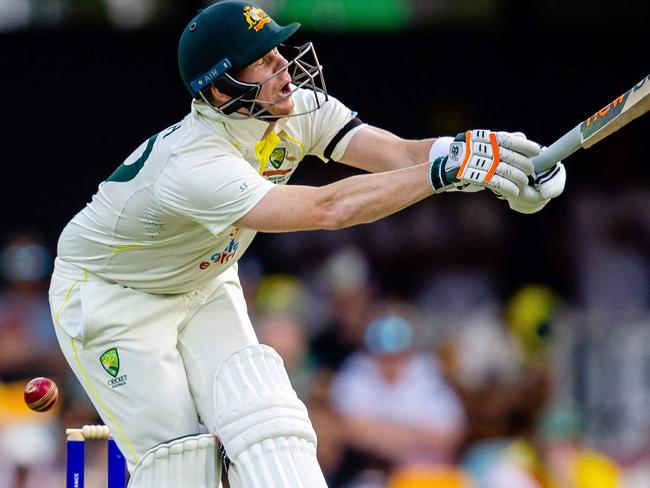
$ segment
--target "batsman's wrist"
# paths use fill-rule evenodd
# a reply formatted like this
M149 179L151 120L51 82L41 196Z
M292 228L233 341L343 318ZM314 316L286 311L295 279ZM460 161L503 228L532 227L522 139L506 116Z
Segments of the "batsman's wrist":
M455 187L455 183L459 181L455 177L455 171L451 172L451 173L446 170L447 160L448 162L448 156L441 156L432 161L429 168L429 180L434 193L440 193L446 191Z
M454 142L454 138L447 136L436 138L429 151L429 161L431 162L429 174L429 180L434 193L441 193L453 187L453 178L449 179L448 175L445 173L445 169L451 144Z
M447 136L436 138L431 147L429 151L429 156L428 161L432 162L436 159L442 156L447 156L451 145L455 138Z

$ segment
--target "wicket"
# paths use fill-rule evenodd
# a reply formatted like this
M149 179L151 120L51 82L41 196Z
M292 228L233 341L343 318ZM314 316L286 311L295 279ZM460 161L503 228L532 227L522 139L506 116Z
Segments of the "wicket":
M67 460L66 461L66 488L84 488L85 446L85 440L107 440L108 444L108 461L107 488L126 488L126 463L123 455L115 443L110 434L108 427L101 425L86 425L78 429L66 429L67 440L66 445Z

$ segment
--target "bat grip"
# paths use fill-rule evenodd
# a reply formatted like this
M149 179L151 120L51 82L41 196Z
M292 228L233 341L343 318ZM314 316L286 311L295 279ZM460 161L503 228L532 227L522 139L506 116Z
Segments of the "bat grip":
M535 172L538 174L553 167L557 162L561 161L581 148L581 141L580 124L552 144L537 156L532 158Z

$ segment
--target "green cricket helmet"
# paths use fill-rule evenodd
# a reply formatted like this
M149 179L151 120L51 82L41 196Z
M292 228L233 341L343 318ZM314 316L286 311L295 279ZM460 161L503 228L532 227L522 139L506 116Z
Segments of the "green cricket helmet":
M298 88L304 87L313 89L318 109L322 102L317 93L323 93L327 97L322 71L312 44L308 43L298 47L284 46L284 42L299 29L300 24L294 23L287 26L280 26L259 7L251 2L236 0L227 0L212 5L200 11L188 24L181 35L178 52L179 69L183 82L192 96L207 101L203 91L213 85L233 99L218 107L212 107L221 114L235 117L276 118L266 112L272 104L267 103L265 108L261 106L258 97L262 84L287 70L291 76L294 89L281 100L289 97ZM291 51L286 56L290 64L259 83L246 83L236 79L236 74L248 65L261 58L273 49L282 46ZM236 112L241 108L247 109L246 113Z

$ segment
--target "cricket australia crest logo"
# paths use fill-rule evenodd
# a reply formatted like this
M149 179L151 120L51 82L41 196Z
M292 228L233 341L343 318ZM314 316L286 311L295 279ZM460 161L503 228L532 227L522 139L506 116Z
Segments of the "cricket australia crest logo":
M100 357L100 362L103 368L112 378L108 381L108 385L112 388L116 388L125 385L127 381L127 375L125 374L118 376L120 368L120 360L117 348L111 348L103 353Z
M100 361L102 366L106 372L115 378L118 375L120 366L120 361L118 352L116 348L111 348L103 353L100 357Z
M286 154L286 148L275 148L272 152L270 156L270 161L273 167L277 169L281 167L284 161Z
M270 17L260 8L248 5L243 8L243 14L249 26L248 29L253 29L258 32L267 24L271 21Z

